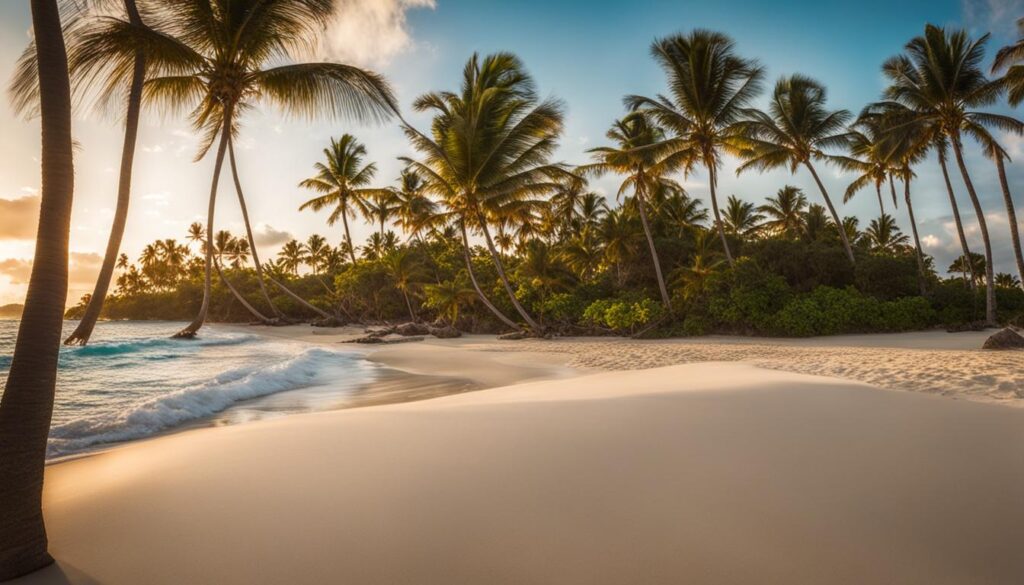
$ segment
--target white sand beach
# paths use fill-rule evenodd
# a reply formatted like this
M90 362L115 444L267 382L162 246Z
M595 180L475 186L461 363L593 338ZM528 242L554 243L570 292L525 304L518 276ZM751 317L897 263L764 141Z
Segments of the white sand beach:
M371 360L413 373L462 377L488 389L421 401L290 416L251 424L191 430L48 466L44 507L56 566L16 583L189 584L317 583L400 584L865 584L1014 584L1024 579L1024 419L1022 395L1021 353L981 353L979 334L922 333L793 341L716 338L658 341L569 339L502 342L480 336L369 348ZM250 330L332 345L352 333L292 327Z

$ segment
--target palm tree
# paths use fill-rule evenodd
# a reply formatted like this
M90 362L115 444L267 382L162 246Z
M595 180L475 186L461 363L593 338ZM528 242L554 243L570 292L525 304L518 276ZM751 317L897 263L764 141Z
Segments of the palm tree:
M461 308L472 303L478 296L473 288L468 287L462 280L456 279L446 281L436 284L429 284L424 287L426 295L426 305L438 311L439 315L447 319L451 326L456 326Z
M85 18L75 15L77 22L68 28L68 65L73 79L75 92L82 95L88 94L91 89L97 89L101 96L101 106L127 88L124 134L115 212L104 258L93 292L77 327L64 343L68 345L86 345L100 315L116 264L126 222L129 207L133 162L138 131L146 64L145 50L139 49L117 60L102 59L96 48L102 45L115 30L104 19ZM23 113L36 107L39 99L36 57L33 42L19 64L12 87L15 109ZM123 4L128 24L138 28L146 27L134 0L124 0Z
M418 238L424 231L429 229L443 218L440 216L438 206L433 200L423 194L423 182L419 175L406 169L401 172L399 179L399 186L392 190L394 195L394 211L396 218L396 225L411 237Z
M319 275L320 271L324 264L330 249L324 237L317 234L311 234L303 246L304 250L303 262L307 264L315 275Z
M33 31L36 47L42 141L41 157L42 181L39 226L34 259L18 334L0 406L0 567L0 581L13 579L54 562L47 550L48 545L42 510L42 491L47 441L53 409L59 347L68 280L68 248L74 181L71 129L71 95L67 57L57 0L31 0Z
M883 73L891 83L883 92L886 99L901 104L913 112L912 123L934 130L948 138L974 209L985 248L986 320L990 325L996 324L996 303L991 241L983 209L963 157L963 136L985 137L988 127L1020 133L1024 128L1021 122L1012 117L978 111L973 108L994 104L1006 87L1004 81L990 81L980 69L988 34L972 41L963 30L951 31L927 24L924 34L907 42L904 53L888 59L883 66Z
M1021 281L1017 276L1007 273L998 273L995 279L995 283L998 288L1011 289L1021 287Z
M387 189L381 189L375 191L368 199L365 204L367 212L367 220L378 223L378 233L383 239L386 230L386 226L398 212L398 201L394 191Z
M308 117L345 114L360 120L386 118L397 112L397 105L386 82L377 75L355 67L334 63L290 63L266 68L267 63L309 44L333 16L334 3L323 0L282 0L274 2L241 0L218 3L216 10L206 2L178 2L162 6L162 22L166 24L166 32L125 27L124 33L106 46L102 58L116 58L158 41L164 48L159 55L147 54L155 73L144 86L144 96L169 109L189 110L194 127L204 135L198 158L202 158L216 141L217 147L209 201L206 240L212 240L217 186L224 159L239 128L241 115L262 100L279 106L288 114ZM201 327L209 307L213 248L208 247L205 261L204 298L196 318L174 337L193 337ZM239 180L234 181L259 279L263 278Z
M842 221L817 173L812 160L822 160L841 163L842 159L825 151L829 149L845 148L849 138L846 128L852 114L845 110L829 111L826 107L826 88L815 80L798 74L778 80L767 113L756 109L743 110L748 120L741 125L750 143L742 155L747 160L738 169L738 174L750 169L767 170L788 166L792 174L802 165L810 172L818 187L835 224L842 225ZM850 262L855 262L852 248L844 231L838 230L839 235Z
M979 137L985 149L986 155L995 162L1005 206L1006 208L1011 240L1020 277L1024 279L1024 256L1022 250L1016 213L1005 170L1005 161L1010 159L1005 149L987 133Z
M682 190L660 190L667 194L656 201L656 214L660 220L669 226L676 229L677 236L681 238L687 232L699 227L708 217L708 211L704 208L699 200L691 197Z
M676 271L673 286L681 291L683 298L689 302L704 294L708 280L722 266L722 260L714 258L716 254L711 250L713 241L709 230L700 229L697 233L695 239L695 249L689 266L685 266Z
M947 271L953 273L959 272L963 275L965 279L969 277L979 281L974 285L977 286L982 280L980 274L984 273L986 269L986 261L984 255L972 252L968 255L961 256L955 259L948 268Z
M608 211L604 216L597 229L599 239L602 243L606 262L615 268L616 279L619 286L624 285L625 277L623 267L636 254L639 234L631 217L623 213L621 208Z
M1001 71L1006 71L1002 80L1008 91L1008 100L1011 106L1018 106L1024 99L1024 19L1018 19L1017 24L1019 36L1014 43L1000 48L995 57L991 70L992 74L997 74Z
M726 238L716 193L718 172L724 154L738 152L738 125L743 110L761 92L764 70L756 61L741 58L735 54L733 41L727 36L716 32L698 29L686 35L678 34L654 41L650 52L666 74L670 94L656 97L628 96L625 102L632 108L647 112L663 127L675 134L665 142L673 153L686 159L688 164L702 163L709 174L710 197L716 225L726 258L731 266L734 260Z
M724 215L724 222L727 232L742 239L750 237L758 232L762 227L764 216L753 203L741 200L734 195L729 195Z
M351 261L356 263L348 219L357 213L368 218L372 216L368 205L369 198L381 190L368 187L377 172L376 164L371 162L364 165L363 161L367 153L366 148L350 134L345 134L339 139L331 139L331 145L323 150L325 162L317 162L314 166L317 172L315 176L302 181L299 186L322 194L303 203L298 209L318 211L332 207L332 212L328 219L328 225L334 225L339 218L342 220Z
M298 275L299 267L304 263L305 253L303 244L293 239L284 244L278 254L279 259L281 260L286 271L294 275Z
M787 185L780 189L775 196L767 198L767 203L757 208L760 213L769 218L762 223L763 229L772 234L789 238L796 238L803 230L805 218L804 213L808 205L807 198L799 188Z
M494 218L501 217L503 208L515 202L547 196L574 177L562 166L548 162L563 128L563 105L555 99L539 100L533 80L520 60L510 53L499 53L480 59L474 54L467 63L460 92L433 92L420 96L414 103L415 110L434 113L430 137L407 124L403 127L413 146L424 156L421 161L403 158L409 168L424 180L424 193L435 196L457 216L462 230L472 228L480 231L512 305L531 329L540 332L541 326L529 314L517 298L489 227Z
M401 292L412 321L419 321L410 298L410 293L427 277L425 267L412 248L402 247L392 251L382 258L384 266L396 289Z
M215 235L213 247L214 251L213 262L219 278L229 290L237 301L258 320L267 325L273 321L264 315L251 305L229 280L222 268L224 255L233 258L234 256L239 264L243 255L247 258L247 249L248 245L246 242L244 251L240 241L229 232L225 230L219 230Z
M590 150L597 162L579 168L580 173L599 175L611 172L625 177L618 191L619 198L630 188L633 193L632 203L636 206L646 238L663 304L670 311L671 303L654 240L647 209L650 204L650 197L663 186L667 185L682 189L666 176L671 173L689 165L688 153L671 151L660 146L665 141L663 131L651 122L644 112L635 112L616 122L606 135L616 146L594 148Z
M882 214L879 218L871 221L863 236L866 240L871 250L878 253L895 254L903 252L908 246L909 238L901 233L893 217L887 214Z
M836 157L836 163L844 169L858 174L847 188L842 202L847 203L861 190L868 185L874 185L881 215L885 213L881 189L882 185L890 176L890 167L889 154L883 141L883 131L879 126L877 117L861 114L848 132L848 147L851 157Z

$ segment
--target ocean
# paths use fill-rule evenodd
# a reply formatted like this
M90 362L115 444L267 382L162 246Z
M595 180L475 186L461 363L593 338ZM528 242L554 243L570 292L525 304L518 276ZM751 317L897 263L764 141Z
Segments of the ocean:
M359 350L327 349L293 341L265 337L215 325L205 325L195 340L173 340L168 337L184 326L182 322L99 322L89 345L82 347L61 347L55 405L48 448L48 458L64 457L189 426L233 424L296 413L331 409L378 376L380 367L365 360ZM6 381L19 321L0 319L0 388ZM74 328L78 321L65 321L65 338Z

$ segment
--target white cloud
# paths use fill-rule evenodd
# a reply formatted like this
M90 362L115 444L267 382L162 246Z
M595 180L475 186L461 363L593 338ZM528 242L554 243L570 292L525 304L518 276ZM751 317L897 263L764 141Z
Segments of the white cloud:
M994 36L1011 38L1015 36L1017 22L1024 14L1024 0L960 0L965 24L976 34L992 32Z
M327 31L321 44L321 57L330 60L340 61L361 66L379 67L388 64L391 58L409 49L414 42L407 26L406 12L411 9L436 7L436 0L340 0L335 16Z
M930 249L937 248L941 246L942 242L936 235L928 234L921 238L921 241L924 248Z
M292 234L284 230L278 230L267 224L259 223L253 231L253 238L258 246L273 246L278 245L293 239Z

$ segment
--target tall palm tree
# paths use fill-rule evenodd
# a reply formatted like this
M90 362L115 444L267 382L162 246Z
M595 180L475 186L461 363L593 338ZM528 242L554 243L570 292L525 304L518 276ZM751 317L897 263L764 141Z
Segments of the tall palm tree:
M414 103L415 110L434 114L430 135L425 135L406 123L404 128L415 149L423 156L422 160L403 159L411 170L423 178L425 194L436 196L452 212L458 215L461 229L475 228L482 234L501 281L514 308L532 330L540 332L541 326L525 309L516 296L489 226L505 206L518 201L548 196L574 177L562 166L549 162L563 128L564 106L556 99L539 100L533 80L519 59L510 53L497 53L483 58L473 55L464 68L462 87L458 92L433 92L420 96Z
M47 441L53 408L59 347L68 280L68 248L74 181L71 129L71 90L58 4L56 0L31 0L33 31L36 46L42 140L41 161L41 204L34 260L14 351L0 406L0 570L0 582L15 578L51 564L42 510L42 491Z
M737 152L740 146L737 122L741 119L742 112L761 91L764 71L756 61L742 58L735 54L733 41L727 36L716 32L698 29L686 35L678 34L654 41L650 51L666 75L670 93L652 98L640 96L628 96L625 101L630 107L647 112L664 128L674 134L666 143L677 156L681 154L693 163L702 164L708 172L711 203L716 225L726 258L731 266L734 260L726 238L717 198L718 171L724 154Z
M634 112L615 122L606 135L616 146L594 148L590 150L597 162L579 168L580 173L599 175L611 172L625 177L618 191L619 198L630 189L633 193L632 203L636 206L646 238L663 304L670 311L671 303L651 227L648 210L651 196L666 184L682 189L666 176L687 167L691 160L690 153L662 147L666 139L661 129L652 123L645 112Z
M846 148L849 138L846 127L852 115L846 110L829 111L826 107L826 89L822 84L805 76L793 75L779 80L776 84L767 113L756 109L744 109L746 121L741 125L750 143L742 155L746 160L738 169L738 174L750 169L767 170L787 166L792 174L802 165L809 171L818 187L835 224L839 226L842 222L813 164L814 160L841 162L840 158L826 151L831 149ZM850 262L855 262L852 248L844 230L838 232Z
M111 99L124 95L126 87L125 129L120 166L115 212L104 258L93 292L77 327L64 343L68 345L86 345L100 315L116 264L129 208L133 162L138 131L146 66L145 51L138 49L118 60L101 59L96 47L106 42L109 34L114 33L104 19L92 18L86 13L73 15L77 22L68 28L68 64L75 93L85 95L95 88L100 95L101 106ZM36 108L39 98L36 59L33 43L20 61L12 87L15 109L24 113L30 108ZM123 5L127 23L142 29L145 25L134 0L124 0Z
M314 275L319 275L320 271L324 264L330 249L324 237L317 234L312 234L307 239L304 245L304 253L303 260L310 268Z
M987 135L989 127L1017 133L1024 131L1024 124L1012 117L974 110L996 102L1006 87L1004 81L990 81L980 68L988 35L973 40L962 30L951 31L932 25L927 25L924 34L908 42L903 53L886 60L882 70L890 84L884 91L885 98L902 105L914 112L913 123L933 129L948 138L974 209L985 248L986 320L991 325L996 324L996 303L991 241L985 215L963 156L963 135L979 137Z
M217 146L207 217L207 241L213 240L217 185L226 153L239 129L241 116L261 101L280 106L287 114L309 117L342 114L361 120L386 118L397 112L397 105L386 82L374 73L338 63L291 63L267 67L268 63L308 46L333 15L334 3L328 0L230 0L185 0L160 6L160 30L133 28L126 22L123 32L104 47L102 58L117 58L158 41L163 48L159 55L146 53L155 73L144 84L144 96L169 109L188 110L194 127L204 135L198 158L203 157L215 142ZM213 248L208 246L205 261L204 297L196 318L174 337L193 337L201 327L209 307ZM250 223L244 221L258 275L262 278ZM240 180L235 185L240 205L245 205Z
M332 207L332 212L328 219L328 225L334 225L339 218L342 220L351 261L356 263L348 219L357 213L369 218L371 214L368 204L369 198L381 190L368 187L377 172L376 164L371 162L364 165L363 161L367 153L365 146L361 144L351 134L343 134L340 139L331 139L331 145L323 150L324 162L315 163L316 175L301 182L299 186L322 194L303 203L298 209L318 211Z
M882 131L875 116L866 116L862 114L848 131L848 141L849 157L836 157L836 163L844 169L858 174L847 188L842 202L847 203L861 190L869 185L874 185L881 215L886 213L880 188L890 176L890 167L889 154L883 143Z
M777 192L776 196L767 198L767 203L756 209L767 218L762 224L763 229L772 234L789 238L796 238L803 230L805 218L804 213L808 205L807 198L799 188L792 186L786 185Z
M278 253L278 257L282 262L284 269L293 275L298 275L299 267L304 263L305 253L303 244L294 239L285 243Z
M1018 106L1024 99L1024 19L1019 19L1017 23L1018 31L1018 39L1011 44L1000 48L995 56L991 70L994 75L1005 70L1002 80L1008 91L1008 100L1011 106Z
M1009 156L1005 149L987 132L986 135L980 136L987 157L992 159L995 163L1006 210L1013 249L1020 278L1024 279L1024 255L1022 251L1019 229L1015 208L1008 182L1005 167L1005 161L1009 160Z

